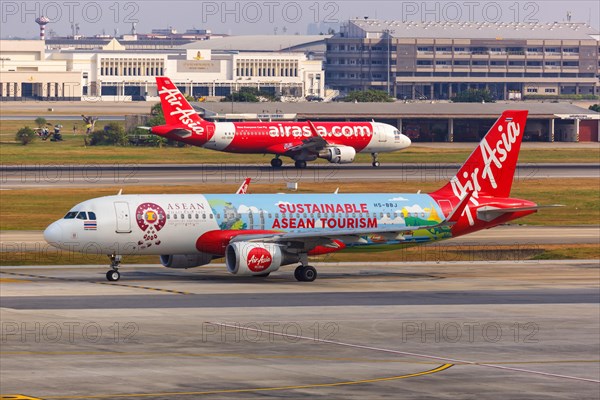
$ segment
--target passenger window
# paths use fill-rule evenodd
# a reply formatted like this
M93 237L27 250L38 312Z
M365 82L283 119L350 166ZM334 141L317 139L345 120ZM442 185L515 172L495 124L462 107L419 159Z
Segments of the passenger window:
M177 214L174 214L173 217L175 219L177 219Z
M86 212L79 212L76 217L78 219L83 220L87 219L87 215Z
M199 219L199 214L195 214L195 219Z
M96 216L94 212L88 212L88 219L91 220L96 220Z
M202 219L205 220L206 218L206 214L202 214Z
M188 219L192 220L190 219L192 219L192 215L190 214L188 214Z
M213 213L209 214L209 218L212 219L213 219L213 214L211 214Z
M185 219L185 215L183 214L181 214L181 219Z
M78 212L74 211L70 211L72 212L68 212L65 216L64 219L74 219Z

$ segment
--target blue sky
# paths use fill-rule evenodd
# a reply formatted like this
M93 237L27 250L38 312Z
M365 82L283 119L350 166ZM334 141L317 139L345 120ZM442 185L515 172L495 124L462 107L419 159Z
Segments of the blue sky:
M240 34L306 34L310 23L314 26L312 32L326 31L328 26L335 26L350 18L361 17L418 21L425 20L496 21L543 22L566 21L567 12L571 11L571 21L589 23L598 30L600 23L600 4L597 0L589 1L497 1L315 1L276 1L272 0L246 1L106 1L13 1L1 0L1 13L0 36L4 38L11 37L36 38L39 31L34 21L37 14L44 13L53 21L46 28L61 36L70 34L72 22L78 23L82 34L90 35L104 33L113 35L118 28L118 34L129 33L135 20L138 32L148 32L153 28L166 28L171 26L181 32L191 28L210 29L213 33Z

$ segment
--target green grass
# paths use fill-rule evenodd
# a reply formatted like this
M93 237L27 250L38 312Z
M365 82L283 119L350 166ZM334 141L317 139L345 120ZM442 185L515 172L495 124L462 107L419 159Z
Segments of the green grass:
M381 262L393 260L403 262L475 261L498 261L566 259L574 260L581 259L600 259L600 249L597 245L585 244L576 246L570 245L528 245L515 250L513 246L469 246L468 251L461 247L449 246L420 246L384 252L367 252L337 253L311 258L315 263L332 262ZM68 252L49 247L45 251L29 252L6 252L0 253L0 266L41 265L108 265L108 259L106 255L89 255ZM128 256L124 259L126 264L156 264L160 262L158 256ZM213 263L222 263L224 259L217 259Z
M52 120L51 123L59 123L63 125L63 142L42 141L36 138L33 143L23 146L13 140L18 129L26 125L36 127L32 121L0 121L0 156L2 164L139 164L157 163L196 164L247 163L268 164L273 156L256 154L252 155L223 153L196 147L168 147L158 148L127 146L85 146L83 135L85 131L82 121L70 121ZM473 150L458 148L429 147L423 143L415 143L408 150L380 155L380 160L383 164L392 162L411 163L463 163ZM595 163L600 162L600 152L596 150L583 151L579 149L562 149L522 149L519 161L523 163L568 163L572 162ZM355 161L361 163L370 163L371 159L369 154L359 154ZM291 159L285 158L285 163L291 163ZM73 125L77 130L77 134L73 134ZM317 160L322 164L328 164L323 160ZM102 120L96 126L101 128Z

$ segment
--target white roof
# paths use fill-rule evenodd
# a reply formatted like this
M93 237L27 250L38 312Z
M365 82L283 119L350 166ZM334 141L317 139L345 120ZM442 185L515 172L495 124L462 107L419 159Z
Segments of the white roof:
M313 46L325 48L325 39L330 38L332 35L249 35L247 36L232 36L192 42L181 47L185 49L202 49L221 50L262 52L285 51L305 51L309 47Z
M381 33L388 29L393 37L406 38L453 38L476 39L535 39L584 40L597 39L599 32L587 24L568 22L536 23L502 22L493 23L489 22L428 22L403 21L371 19L355 19L348 22L356 28L351 31L355 34L357 30L361 30L365 33L370 32Z

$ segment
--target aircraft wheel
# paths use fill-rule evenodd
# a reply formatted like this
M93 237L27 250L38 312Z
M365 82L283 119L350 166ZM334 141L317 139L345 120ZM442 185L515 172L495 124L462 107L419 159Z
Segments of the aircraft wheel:
M271 160L271 166L275 168L278 168L282 166L283 162L282 160L278 158L275 158Z
M307 164L306 161L301 160L297 160L296 162L295 160L295 167L299 169L301 169L306 168Z
M378 161L376 161L372 163L373 168L374 167L378 167L380 166L380 162Z
M295 277L298 281L306 282L310 282L314 281L317 277L317 272L315 268L311 266L301 266L297 267L294 273Z
M116 270L109 270L106 274L106 276L107 280L112 282L117 281L120 279L120 273Z

